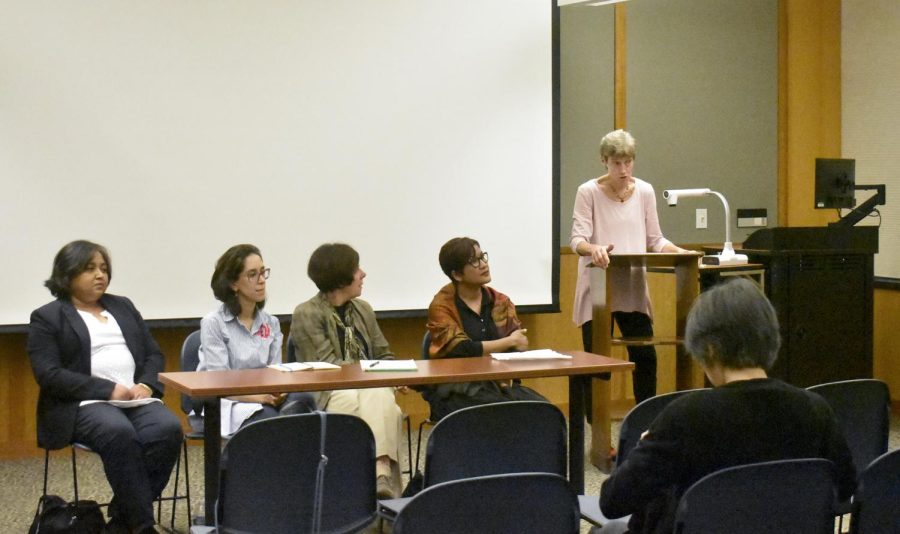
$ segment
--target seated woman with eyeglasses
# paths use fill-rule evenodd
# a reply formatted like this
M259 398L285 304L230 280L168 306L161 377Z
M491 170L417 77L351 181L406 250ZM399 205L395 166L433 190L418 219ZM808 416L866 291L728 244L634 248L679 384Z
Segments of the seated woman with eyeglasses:
M431 335L429 358L446 358L488 356L492 353L528 350L528 340L517 316L515 307L507 296L487 286L491 281L487 252L483 252L478 241L467 237L456 237L444 244L439 253L440 266L451 282L442 288L434 297L429 307L427 327ZM432 420L437 421L452 412L465 407L514 400L547 400L540 394L515 382L510 385L491 381L444 384L422 389L423 397L429 402Z
M334 243L321 245L313 252L308 262L308 275L320 291L309 300L297 306L294 310L291 327L291 337L295 345L299 359L307 361L324 361L339 365L355 364L361 360L393 359L394 355L377 323L372 305L360 298L366 273L359 267L359 254L347 244ZM398 462L402 421L402 413L396 402L393 388L366 388L318 392L317 405L326 411L358 416L368 424L375 438L376 458L377 494L380 499L399 497L401 483Z
M38 443L43 448L58 449L75 442L86 445L99 455L114 496L107 509L110 520L106 531L112 533L156 533L152 502L166 486L179 453L183 437L180 420L162 404L163 385L157 379L164 366L164 358L142 317L129 299L106 293L112 274L110 255L103 246L79 239L65 245L55 257L51 277L44 283L56 300L37 309L31 315L27 346L32 368L40 389L37 411Z
M198 371L234 370L262 368L282 361L282 346L283 336L278 319L263 310L266 298L266 282L272 270L265 267L259 249L253 245L241 244L230 248L217 260L210 284L215 297L223 303L202 319ZM314 398L308 393L236 395L221 400L221 434L228 436L248 423L281 415L305 413L315 410Z

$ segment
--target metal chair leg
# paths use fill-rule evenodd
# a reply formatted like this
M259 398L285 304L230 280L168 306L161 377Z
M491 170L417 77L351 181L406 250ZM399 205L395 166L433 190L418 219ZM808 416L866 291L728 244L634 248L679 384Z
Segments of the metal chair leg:
M189 468L189 460L187 443L188 441L186 438L183 442L184 462L184 468L186 491L187 512L188 522L188 529L189 531L193 521L191 509L190 489ZM174 509L172 523L174 526Z
M431 425L434 423L429 419L425 419L420 423L418 431L417 443L416 452L415 471L418 472L420 463L421 443L422 439L423 427L427 424Z
M43 496L47 496L48 482L49 462L50 450L45 448L44 476L43 481Z
M73 478L74 500L77 504L78 500L79 502L78 491L77 464L76 459L76 446L70 446L71 454L71 458Z
M411 478L414 474L413 469L412 451L411 436L411 421L409 415L405 414L406 431L407 435L408 461L408 473Z

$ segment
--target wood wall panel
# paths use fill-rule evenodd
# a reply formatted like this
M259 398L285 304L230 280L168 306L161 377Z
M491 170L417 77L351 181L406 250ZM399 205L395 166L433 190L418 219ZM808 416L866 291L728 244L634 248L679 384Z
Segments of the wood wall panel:
M814 159L824 157L838 158L841 153L841 0L781 0L779 17L780 34L779 43L779 217L782 226L820 226L837 218L831 210L814 210Z
M900 318L900 291L885 289L876 289L874 293L874 377L884 381L888 384L895 406L900 405L900 337L897 332L897 325Z

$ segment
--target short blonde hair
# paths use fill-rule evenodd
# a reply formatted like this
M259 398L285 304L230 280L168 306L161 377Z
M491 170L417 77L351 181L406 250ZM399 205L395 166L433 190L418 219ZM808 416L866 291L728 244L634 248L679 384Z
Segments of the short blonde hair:
M629 158L634 159L635 155L635 140L631 134L624 130L620 129L606 134L601 140L599 148L600 155L603 160L610 158Z

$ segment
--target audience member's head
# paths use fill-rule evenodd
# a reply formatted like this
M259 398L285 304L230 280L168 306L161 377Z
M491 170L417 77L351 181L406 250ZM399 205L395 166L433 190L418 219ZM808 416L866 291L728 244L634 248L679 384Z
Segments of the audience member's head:
M760 368L767 371L775 362L780 345L779 326L775 310L757 285L746 278L738 278L717 285L699 295L688 317L685 339L685 347L704 368L720 367L734 369Z
M106 248L98 244L85 240L77 240L64 245L55 256L51 276L44 284L54 297L66 299L70 298L70 290L73 279L85 271L94 258L95 254L99 253L106 265L107 284L112 279L112 271L110 257Z
M351 246L341 243L328 243L320 246L314 251L310 257L308 264L307 274L321 292L326 293L343 288L352 284L359 268L359 254Z

